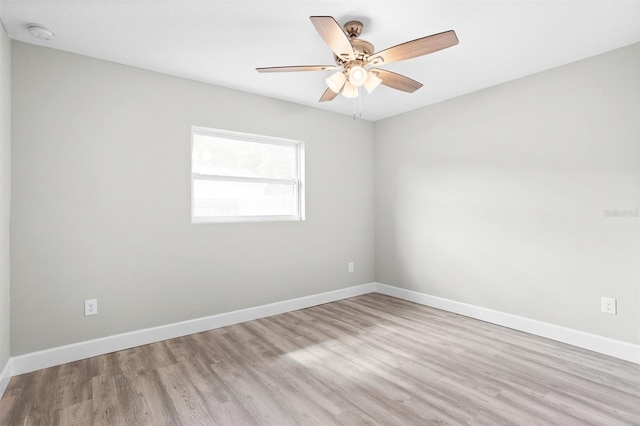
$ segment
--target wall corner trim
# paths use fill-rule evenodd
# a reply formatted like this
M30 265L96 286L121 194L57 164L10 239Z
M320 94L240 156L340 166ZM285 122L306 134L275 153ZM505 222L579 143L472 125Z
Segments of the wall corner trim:
M375 288L374 282L322 293L268 304L171 324L114 335L16 356L10 359L10 376L22 374L37 370L130 348L227 326L279 314L323 304L373 292Z
M3 396L12 375L12 361L10 357L7 362L3 369L0 373L0 399Z
M548 323L482 307L430 295L380 283L375 283L375 291L379 293L416 303L477 319L498 325L590 350L599 353L635 363L640 365L640 345L638 345Z

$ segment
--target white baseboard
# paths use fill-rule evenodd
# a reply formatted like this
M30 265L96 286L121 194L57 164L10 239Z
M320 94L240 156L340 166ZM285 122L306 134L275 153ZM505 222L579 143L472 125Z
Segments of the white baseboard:
M374 282L328 292L225 313L192 320L95 339L18 356L11 358L11 375L17 375L49 367L147 344L231 325L314 306L344 299L373 292L375 288Z
M12 361L13 360L9 359L3 369L0 373L0 399L3 396L12 375L11 367Z
M548 323L494 310L430 295L379 283L375 283L375 291L384 294L405 300L455 313L521 331L572 345L635 363L640 364L640 345L633 344Z
M640 346L523 317L412 291L379 283L370 283L333 291L220 314L192 320L100 338L12 357L0 374L0 396L4 393L10 377L45 368L147 344L253 320L370 293L377 292L409 301L452 312L587 349L618 358L640 364Z

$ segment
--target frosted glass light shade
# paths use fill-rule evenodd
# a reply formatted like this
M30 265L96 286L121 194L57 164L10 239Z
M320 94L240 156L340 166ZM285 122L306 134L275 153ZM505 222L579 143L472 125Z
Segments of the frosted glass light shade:
M357 65L350 68L349 73L349 82L354 86L359 87L365 84L367 77L367 71L362 67Z
M325 80L328 87L335 93L339 93L346 81L346 77L342 71L340 71L335 73L329 77Z
M350 81L346 81L342 91L343 96L347 98L357 98L359 94L358 91L358 87L357 87L350 83Z
M382 80L375 73L370 71L364 84L365 87L368 93L371 93L381 84Z

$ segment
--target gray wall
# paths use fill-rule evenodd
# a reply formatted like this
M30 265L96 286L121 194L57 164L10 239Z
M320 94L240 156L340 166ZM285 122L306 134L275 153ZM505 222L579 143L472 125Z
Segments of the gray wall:
M10 356L10 227L11 177L11 82L10 78L11 66L10 41L1 22L0 25L0 373L4 368Z
M635 45L385 120L376 123L376 279L380 282L518 315L634 343L640 342L639 245L639 191L640 44ZM619 313L616 317L600 313L601 296L617 297ZM633 216L608 218L606 210L617 210Z
M11 353L15 355L90 339L342 288L374 281L374 127L372 123L279 101L13 41L13 139L12 268ZM306 222L192 225L190 221L190 126L204 126L301 140L306 142ZM83 317L83 299L98 298L98 317ZM349 261L355 262L355 273L346 271Z
M13 150L9 147L9 49L7 37L0 33L1 189L0 366L5 365L9 350L8 218L10 181L13 189L11 235L11 355L15 355L122 332L175 322L373 281L378 281L635 343L639 343L638 217L607 217L606 211L639 209L639 45L630 47L372 124L288 103L17 42L12 42ZM190 125L196 125L305 140L307 157L307 221L298 223L190 225L189 210ZM600 296L618 297L619 316L608 316L599 312ZM83 299L99 298L99 316L83 318ZM345 264L354 260L357 272L349 274Z

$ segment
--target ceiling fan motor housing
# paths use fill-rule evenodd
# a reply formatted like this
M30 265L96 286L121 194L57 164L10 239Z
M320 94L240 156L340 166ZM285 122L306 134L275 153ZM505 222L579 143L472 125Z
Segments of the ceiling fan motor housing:
M353 48L354 53L356 62L366 62L368 57L373 54L374 50L374 46L370 42L360 39L351 39L350 42ZM337 65L342 67L350 61L346 58L341 58L334 54L334 58Z

